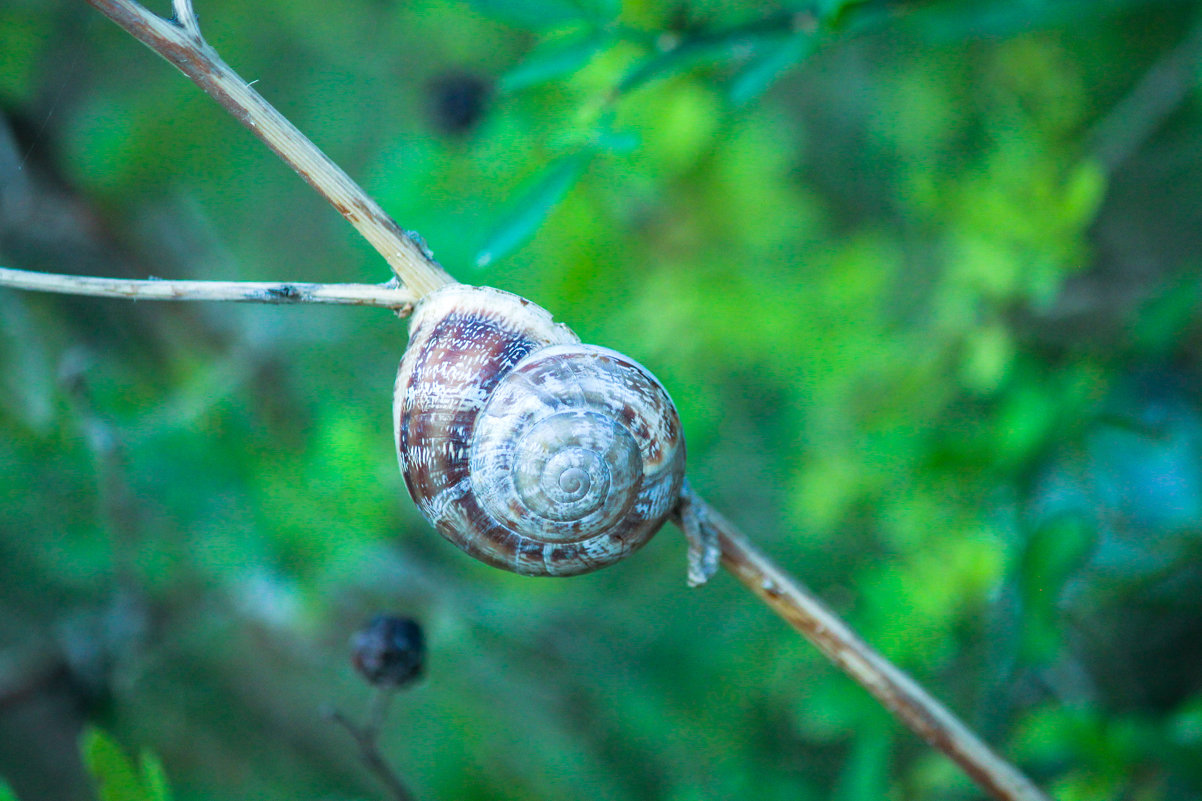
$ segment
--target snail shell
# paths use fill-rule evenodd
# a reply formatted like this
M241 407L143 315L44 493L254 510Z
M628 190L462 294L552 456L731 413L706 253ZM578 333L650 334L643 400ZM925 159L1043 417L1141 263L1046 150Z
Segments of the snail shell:
M394 398L395 435L400 465L409 492L423 514L447 539L486 563L526 575L575 575L607 566L639 548L655 533L679 502L684 474L684 445L678 413L663 386L641 365L613 350L581 344L575 334L534 303L499 290L452 284L423 298L410 322L410 342L399 366Z

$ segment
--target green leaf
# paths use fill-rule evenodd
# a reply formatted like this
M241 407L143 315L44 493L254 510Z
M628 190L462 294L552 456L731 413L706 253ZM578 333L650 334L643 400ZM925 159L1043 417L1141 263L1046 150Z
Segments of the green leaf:
M475 263L478 267L484 267L507 255L527 240L543 222L553 207L558 204L576 182L592 155L592 151L583 151L560 159L548 166L542 174L513 204L510 212L503 217L476 256Z
M97 728L87 728L81 736L81 749L84 762L96 785L97 795L101 801L156 801L146 790L138 771L120 747L109 735Z
M824 19L833 19L838 20L843 14L853 12L859 7L867 5L866 0L820 0L817 4L816 9L818 16ZM872 5L882 5L879 2Z
M472 7L484 14L500 21L534 30L540 30L573 24L602 21L608 5L591 8L585 3L578 3L571 0L470 0Z
M814 49L815 39L812 35L797 33L777 45L767 48L744 66L734 77L729 85L727 94L731 102L736 105L743 105L759 96L783 73L809 55Z
M7 782L2 778L0 778L0 801L19 801L15 793Z
M152 753L144 752L137 767L112 737L98 728L88 728L82 733L80 745L83 760L96 785L97 795L101 801L171 801L172 795L161 763ZM0 801L5 801L4 795L0 791Z
M1042 663L1053 658L1060 645L1061 637L1059 602L1063 587L1085 561L1096 545L1096 531L1088 521L1074 514L1064 514L1042 524L1030 535L1019 568L1019 588L1024 610L1021 648L1024 660L1030 663Z
M1197 280L1197 267L1192 265L1163 287L1142 306L1134 324L1132 338L1142 348L1155 352L1171 348L1184 331L1193 323L1197 310L1202 304L1202 285Z
M665 78L701 65L710 66L732 59L741 50L749 49L754 46L744 37L723 38L701 37L689 40L667 51L653 56L634 68L618 85L619 93L627 93L654 80Z
M148 751L144 751L141 756L141 764L143 780L150 801L172 801L172 796L166 774L161 762L158 757Z
M539 44L523 60L501 77L499 84L501 91L513 92L572 73L586 65L596 53L609 43L609 36L600 32L588 31L561 39L553 39Z
M638 65L622 79L617 89L621 93L629 92L649 82L674 75L697 66L710 66L745 57L776 44L786 38L791 38L793 19L792 15L776 15L754 22L721 30L690 35L674 47L651 57Z
M1061 207L1063 218L1070 223L1087 224L1092 221L1105 197L1107 188L1107 176L1102 166L1096 162L1083 161L1067 176Z

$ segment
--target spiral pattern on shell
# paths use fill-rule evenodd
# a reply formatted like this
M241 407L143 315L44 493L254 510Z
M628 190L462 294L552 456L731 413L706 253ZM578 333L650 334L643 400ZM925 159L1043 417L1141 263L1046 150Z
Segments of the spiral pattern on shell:
M517 296L494 289L451 284L425 297L412 317L410 343L398 369L394 413L398 458L407 486L418 507L444 536L484 562L526 575L572 575L598 569L619 560L645 543L659 528L678 502L684 471L684 445L677 411L662 386L638 363L609 349L585 345L541 308Z

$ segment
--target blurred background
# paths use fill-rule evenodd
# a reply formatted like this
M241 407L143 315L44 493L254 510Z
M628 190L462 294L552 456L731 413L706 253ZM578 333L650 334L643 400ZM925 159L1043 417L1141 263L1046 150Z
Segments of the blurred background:
M1202 799L1202 363L1202 4L1143 0L951 0L925 3L588 0L198 1L201 25L221 55L431 247L457 279L514 290L547 307L585 339L629 353L657 373L682 410L693 486L1059 799ZM381 747L420 799L973 799L980 794L724 573L701 590L685 589L683 538L669 529L623 564L572 580L521 579L475 562L443 541L417 514L397 473L390 426L391 385L406 326L382 310L145 303L0 292L0 773L22 801L95 798L77 743L85 727L100 727L130 756L157 754L176 799L381 799L384 793L328 710L363 719L371 690L351 669L349 640L371 615L388 610L422 620L430 648L426 677L394 702ZM239 280L385 281L388 268L322 200L187 80L81 1L0 0L0 266L93 275Z

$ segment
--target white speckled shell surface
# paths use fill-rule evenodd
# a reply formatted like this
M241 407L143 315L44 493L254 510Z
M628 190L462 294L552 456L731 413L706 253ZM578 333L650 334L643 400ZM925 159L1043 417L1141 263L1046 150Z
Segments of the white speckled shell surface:
M454 284L425 297L412 317L410 342L399 367L394 398L394 422L399 461L409 492L427 519L447 538L484 562L527 575L574 575L609 565L641 546L658 530L679 499L684 472L684 444L677 412L665 390L643 366L612 350L582 344L567 327L555 324L547 311L517 296L498 290Z

